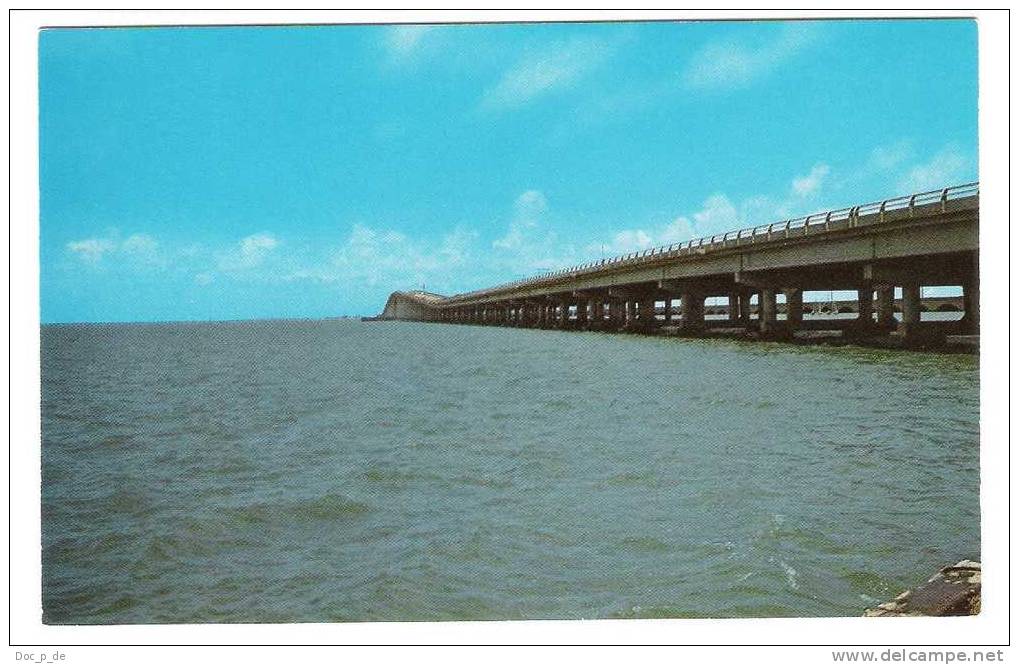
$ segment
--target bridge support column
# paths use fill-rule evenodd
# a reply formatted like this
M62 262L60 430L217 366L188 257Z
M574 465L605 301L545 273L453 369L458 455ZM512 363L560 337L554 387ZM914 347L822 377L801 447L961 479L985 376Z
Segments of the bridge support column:
M786 327L791 334L801 327L803 316L803 293L801 289L797 288L782 289L786 300Z
M735 291L731 291L728 296L728 318L727 320L730 325L737 325L740 321L740 309L741 311L740 302L741 298L739 292Z
M609 328L614 331L619 330L624 324L624 315L622 303L617 299L610 299L608 303L609 313Z
M751 299L752 293L748 290L743 290L739 295L739 321L744 328L749 328L751 323Z
M672 301L672 295L670 294L664 297L663 318L664 318L663 325L668 326L672 325L673 312Z
M917 284L902 285L902 322L906 324L920 323L921 287Z
M636 324L636 303L631 300L625 300L625 328L630 329Z
M578 300L576 306L576 326L581 329L585 328L588 320L587 313L587 301L583 300Z
M867 335L872 334L874 329L873 312L873 298L874 290L872 286L868 285L862 285L857 290L857 304L858 316L855 328L855 332L859 335Z
M568 328L570 320L570 302L563 302L560 306L560 318L559 323L561 328L565 329Z
M588 301L589 310L588 323L590 329L596 329L600 328L602 321L601 303L596 299L592 299Z
M760 290L760 332L763 337L773 337L778 333L776 311L777 313L776 296L776 290L769 288Z
M649 331L655 328L657 321L655 314L655 298L652 296L641 299L639 302L639 326L642 330Z
M689 289L681 292L681 328L683 332L690 333L699 333L703 331L705 327L704 312L704 295L696 290Z
M879 285L877 289L877 326L884 330L894 329L897 324L894 315L894 286L888 285Z
M902 319L899 328L903 335L904 342L909 346L920 342L922 338L921 329L921 301L922 293L920 284L913 283L902 285Z
M963 292L964 314L961 320L963 331L969 334L979 334L980 318L980 306L979 275L972 275L963 286Z

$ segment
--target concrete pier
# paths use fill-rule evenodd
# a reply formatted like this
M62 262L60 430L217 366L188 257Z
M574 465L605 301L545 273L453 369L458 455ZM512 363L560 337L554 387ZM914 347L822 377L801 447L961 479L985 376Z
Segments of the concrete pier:
M777 324L777 312L776 293L774 289L768 288L763 288L760 293L760 332L762 336L774 337L778 333Z
M681 293L681 329L687 333L698 333L703 331L705 326L704 311L704 298L702 294L692 288L688 288Z
M803 319L803 293L801 289L795 288L788 288L783 290L786 301L786 324L790 333L796 330L802 325Z

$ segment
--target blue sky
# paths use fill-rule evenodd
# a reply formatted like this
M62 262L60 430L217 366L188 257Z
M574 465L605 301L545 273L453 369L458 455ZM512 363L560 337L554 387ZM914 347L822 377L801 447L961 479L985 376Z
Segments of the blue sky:
M682 23L49 30L40 35L41 316L44 322L320 317L376 313L392 290L417 288L456 293L595 258L977 178L976 25L973 21L900 21Z

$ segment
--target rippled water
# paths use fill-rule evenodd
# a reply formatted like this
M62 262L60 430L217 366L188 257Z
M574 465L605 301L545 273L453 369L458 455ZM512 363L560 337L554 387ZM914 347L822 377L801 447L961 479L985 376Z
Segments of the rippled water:
M276 322L206 324L47 326L43 328L43 597L45 620L57 623L395 620L816 615L855 615L963 557L979 558L978 453L978 370L976 357L739 342L400 323Z

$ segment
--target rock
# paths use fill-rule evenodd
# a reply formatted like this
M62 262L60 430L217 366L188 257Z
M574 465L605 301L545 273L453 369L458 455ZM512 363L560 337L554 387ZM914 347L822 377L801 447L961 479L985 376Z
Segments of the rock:
M865 611L864 616L957 616L979 614L980 608L981 564L970 560L963 560L954 565L945 567L923 584L914 589L899 594L893 601L880 604L876 607Z

